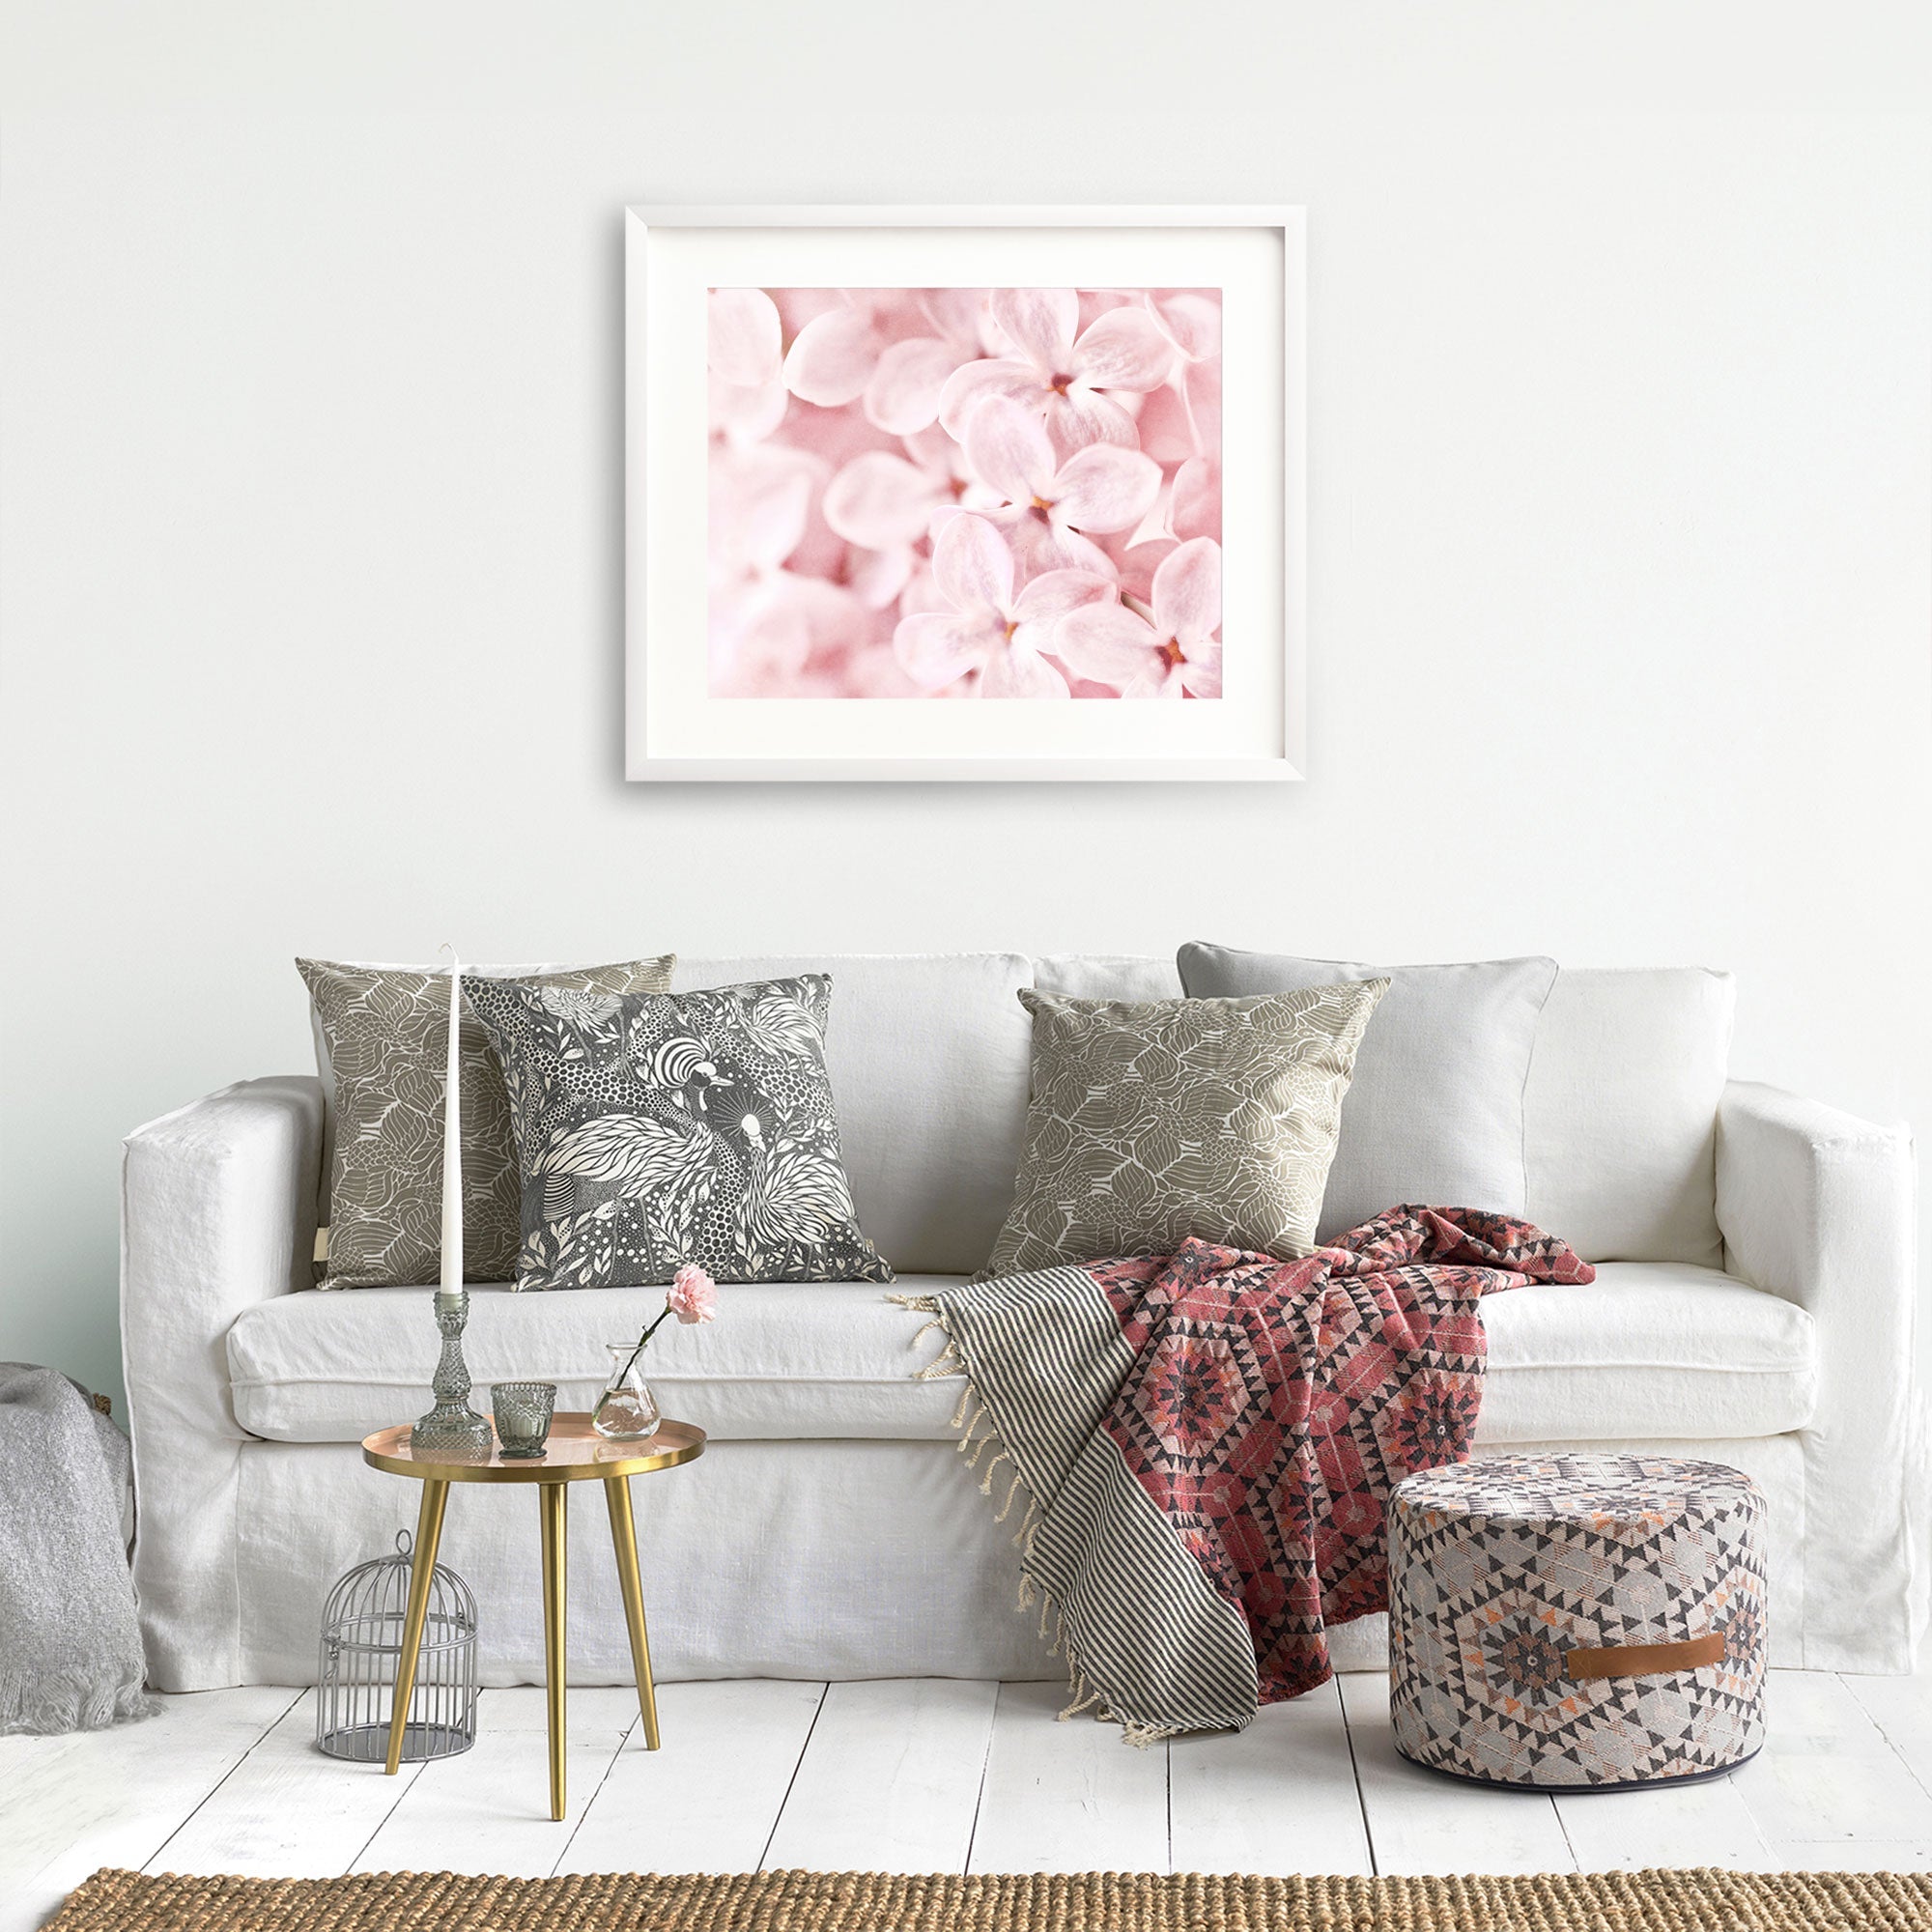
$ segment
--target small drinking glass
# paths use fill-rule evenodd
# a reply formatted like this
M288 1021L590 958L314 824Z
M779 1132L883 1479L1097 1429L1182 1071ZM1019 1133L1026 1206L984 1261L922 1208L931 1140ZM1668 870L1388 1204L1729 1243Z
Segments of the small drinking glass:
M534 1459L543 1457L552 1422L555 1397L555 1384L549 1382L522 1381L492 1384L491 1394L499 1452L504 1459Z

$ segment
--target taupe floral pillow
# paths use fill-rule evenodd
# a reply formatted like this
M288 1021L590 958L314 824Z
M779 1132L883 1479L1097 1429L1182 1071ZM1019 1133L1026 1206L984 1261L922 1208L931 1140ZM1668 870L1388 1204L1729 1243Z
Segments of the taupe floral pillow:
M428 1285L440 1274L443 1102L450 983L445 974L299 959L296 963L310 992L334 1100L329 1169L328 1243L325 1288ZM520 1236L520 1184L502 1067L483 1027L467 1009L460 1027L465 1280L497 1283L514 1278ZM668 991L674 955L533 976L526 982L591 994Z
M1173 1252L1188 1236L1289 1259L1310 1254L1356 1048L1389 980L1378 979L1266 997L1130 1003L1073 999L1023 989L1018 995L1034 1019L1031 1099L1013 1207L979 1280L1059 1264Z

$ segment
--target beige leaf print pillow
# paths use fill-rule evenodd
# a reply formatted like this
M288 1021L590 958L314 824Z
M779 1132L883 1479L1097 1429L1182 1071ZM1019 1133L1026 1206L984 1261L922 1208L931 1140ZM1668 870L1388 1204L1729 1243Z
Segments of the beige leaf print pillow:
M1172 1252L1189 1236L1291 1260L1310 1253L1357 1045L1389 981L1379 978L1264 997L1135 1003L1081 1000L1025 990L1018 994L1034 1020L1031 1099L1014 1204L978 1280L1060 1264Z

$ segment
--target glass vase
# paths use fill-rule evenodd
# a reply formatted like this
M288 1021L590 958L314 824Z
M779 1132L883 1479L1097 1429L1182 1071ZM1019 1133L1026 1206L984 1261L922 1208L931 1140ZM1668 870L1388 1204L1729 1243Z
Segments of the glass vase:
M599 1435L611 1439L635 1440L647 1438L657 1433L663 1417L642 1373L643 1352L635 1342L607 1346L611 1358L611 1374L592 1413L593 1427Z

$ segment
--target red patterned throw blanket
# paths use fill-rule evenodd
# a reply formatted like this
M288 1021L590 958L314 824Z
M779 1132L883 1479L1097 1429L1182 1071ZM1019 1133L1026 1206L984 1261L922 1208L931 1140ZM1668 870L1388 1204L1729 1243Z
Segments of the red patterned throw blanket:
M1245 1727L1259 1706L1303 1693L1330 1676L1326 1628L1386 1607L1386 1500L1403 1476L1467 1457L1480 1403L1486 1350L1480 1297L1530 1282L1589 1283L1595 1272L1562 1241L1502 1215L1407 1206L1392 1209L1306 1259L1289 1263L1190 1240L1171 1257L1055 1266L903 1301L932 1315L948 1345L925 1378L964 1374L961 1451L989 1462L982 1487L1009 1516L1022 1499L1023 1607L1043 1598L1041 1624L1065 1650L1076 1709L1096 1707L1142 1743L1187 1731Z

